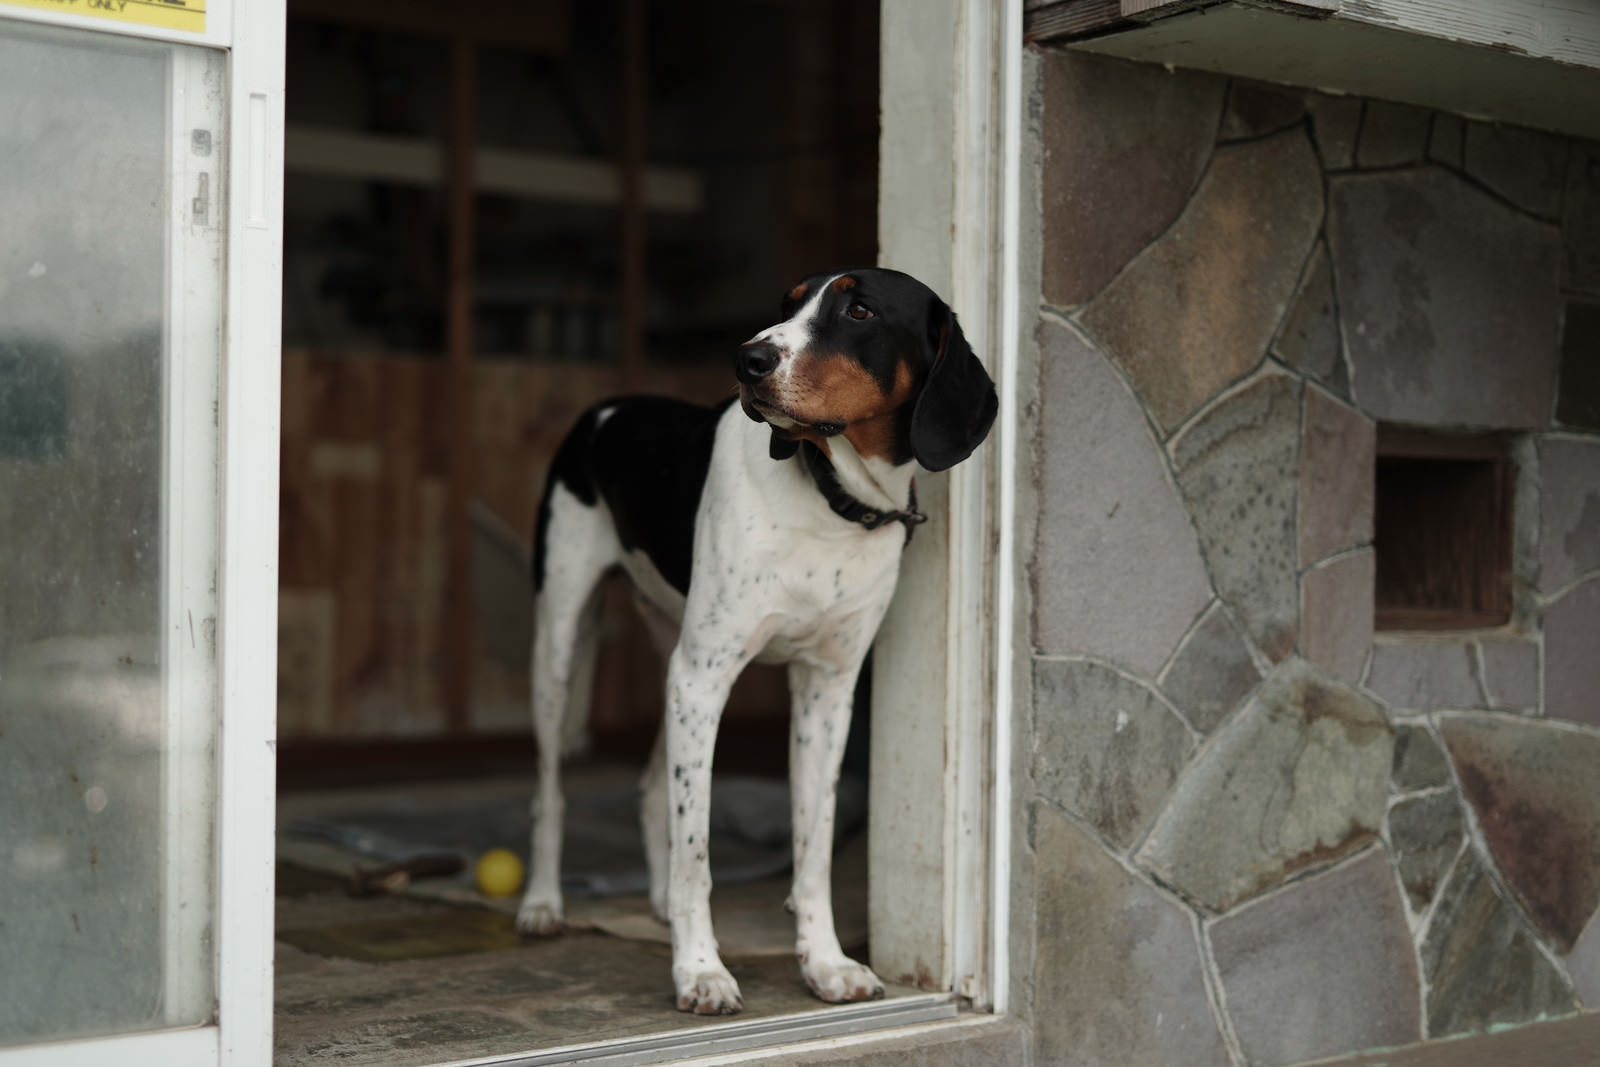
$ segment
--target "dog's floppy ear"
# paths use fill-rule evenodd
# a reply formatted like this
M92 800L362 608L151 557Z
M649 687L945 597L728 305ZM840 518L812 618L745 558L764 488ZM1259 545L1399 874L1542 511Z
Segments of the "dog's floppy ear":
M930 369L912 413L910 431L911 450L918 463L929 471L942 471L966 459L986 437L997 414L997 397L993 382L966 341L953 312L935 296L929 310L928 345L933 354Z

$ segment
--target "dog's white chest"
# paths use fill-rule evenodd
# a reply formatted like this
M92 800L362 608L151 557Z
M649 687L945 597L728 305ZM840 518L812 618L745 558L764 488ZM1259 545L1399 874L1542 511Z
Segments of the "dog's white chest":
M761 661L784 662L798 657L834 663L848 655L875 631L894 589L900 551L897 527L886 536L863 538L846 553L838 553L838 546L803 546L789 556L788 566L777 569L768 583L769 595L760 609L768 623L769 636L757 657Z

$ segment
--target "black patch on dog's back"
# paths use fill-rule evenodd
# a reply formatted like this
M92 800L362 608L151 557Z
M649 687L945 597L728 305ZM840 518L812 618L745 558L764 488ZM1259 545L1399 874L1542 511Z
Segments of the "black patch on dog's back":
M603 402L587 410L556 452L539 512L535 538L533 576L535 591L543 586L552 488L559 483L588 507L604 498L624 549L643 551L670 586L687 595L691 570L694 522L711 458L717 423L733 398L711 408L662 397L626 397ZM598 415L609 408L611 413L602 423Z

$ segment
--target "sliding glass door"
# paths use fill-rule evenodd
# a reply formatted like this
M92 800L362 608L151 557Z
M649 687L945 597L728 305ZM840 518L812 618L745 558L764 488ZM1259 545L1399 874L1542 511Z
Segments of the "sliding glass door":
M270 678L271 648L233 616L266 611L257 575L229 584L240 563L272 566L267 544L224 533L240 492L266 492L276 509L275 465L267 486L234 484L235 462L276 452L276 329L265 346L236 343L229 314L276 319L271 109L239 99L239 58L261 68L270 91L271 56L239 57L226 46L234 12L192 4L146 4L148 17L130 22L71 13L111 8L68 1L12 7L0 1L0 1062L266 1061L261 1026L230 1055L225 1022L264 1017L263 1006L223 995L230 989L270 989L270 982L238 983L234 969L265 970L257 924L270 933L270 895L227 890L228 870L264 869L270 882L270 751L242 760L223 740L272 736L270 702L231 699L229 671ZM242 278L273 275L269 299L229 291L230 267ZM256 798L227 796L259 779L267 767L266 819ZM263 384L254 397L228 388L252 377ZM222 847L225 816L244 828ZM253 218L264 236L241 237Z

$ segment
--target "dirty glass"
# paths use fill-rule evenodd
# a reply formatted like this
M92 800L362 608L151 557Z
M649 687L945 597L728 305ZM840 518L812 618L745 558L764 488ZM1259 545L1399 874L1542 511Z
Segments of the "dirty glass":
M210 51L0 20L0 1046L200 1023L211 1017L215 986L212 961L215 692L216 367L219 359L221 59Z

